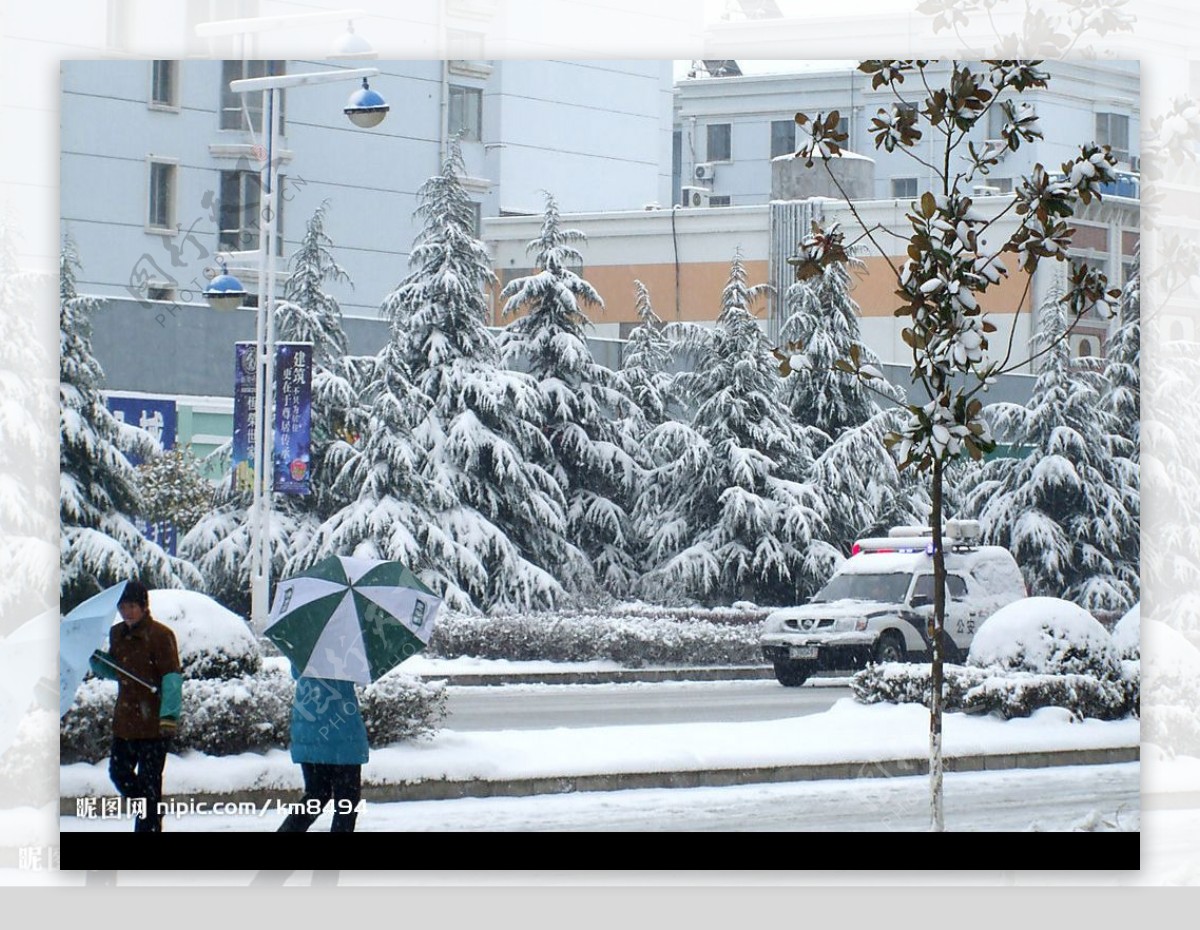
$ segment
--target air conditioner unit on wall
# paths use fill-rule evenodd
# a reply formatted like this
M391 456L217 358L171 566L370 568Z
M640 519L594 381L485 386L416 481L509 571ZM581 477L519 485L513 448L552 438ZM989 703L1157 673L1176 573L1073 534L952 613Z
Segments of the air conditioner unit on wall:
M681 204L685 207L709 207L711 192L704 188L684 186L681 191Z
M694 180L710 181L714 179L715 175L715 166L711 163L697 163L694 167Z

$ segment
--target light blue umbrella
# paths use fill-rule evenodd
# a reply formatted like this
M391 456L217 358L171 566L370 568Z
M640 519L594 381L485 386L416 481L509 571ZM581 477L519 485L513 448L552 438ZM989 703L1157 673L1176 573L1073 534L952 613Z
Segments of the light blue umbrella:
M94 651L103 646L117 614L117 605L127 583L123 581L80 603L61 620L59 636L60 717L66 714L73 702L75 694L89 669L89 658Z

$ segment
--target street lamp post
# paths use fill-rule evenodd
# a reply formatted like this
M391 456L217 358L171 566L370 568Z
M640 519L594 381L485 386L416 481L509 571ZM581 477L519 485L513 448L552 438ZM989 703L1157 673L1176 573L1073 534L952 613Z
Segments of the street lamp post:
M389 107L380 95L369 88L368 78L379 73L374 68L268 76L231 81L230 90L240 94L262 92L265 157L261 182L259 236L259 279L261 283L256 332L256 363L253 424L254 434L254 458L251 508L248 521L251 545L251 622L256 631L264 628L269 605L271 566L270 534L273 486L274 394L275 364L275 236L277 184L275 153L278 141L278 96L281 89L335 81L362 80L362 87L351 96L343 111L355 126L368 129L381 123ZM203 294L216 309L230 309L238 303L230 295L245 296L240 283L222 267L222 274L213 279Z

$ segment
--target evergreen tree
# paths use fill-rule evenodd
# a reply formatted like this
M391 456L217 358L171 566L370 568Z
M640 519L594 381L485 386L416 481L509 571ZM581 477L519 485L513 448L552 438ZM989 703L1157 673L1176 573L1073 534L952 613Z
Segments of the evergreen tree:
M464 170L459 146L453 144L441 173L423 184L418 216L424 222L410 258L411 272L384 301L383 314L391 321L393 361L382 368L409 372L422 405L409 426L415 443L413 465L431 496L432 518L424 536L429 576L456 601L481 607L527 608L552 606L564 592L554 573L568 572L574 555L564 538L564 501L558 483L542 463L550 460L549 444L541 432L542 398L532 377L503 369L496 341L487 328L486 288L495 281L486 247L475 238L470 203L461 180Z
M550 444L552 472L566 498L567 538L589 558L595 579L609 591L620 594L632 590L638 576L629 513L637 487L639 469L620 420L636 414L618 375L594 361L586 342L586 329L591 326L584 307L604 308L597 291L568 266L582 262L582 256L572 243L584 240L582 232L562 228L556 202L549 194L540 235L527 245L537 270L533 275L512 280L502 291L506 314L526 313L508 326L502 337L503 356L510 367L526 366L536 382L544 403L542 429ZM586 589L590 583L585 571L571 579L574 587Z
M766 286L749 287L739 254L734 257L716 328L709 338L687 340L699 356L695 368L678 379L692 413L689 423L668 421L652 431L647 442L657 464L638 509L638 527L647 540L651 565L643 590L685 598L728 601L747 599L770 603L792 603L824 581L840 561L838 552L822 540L828 535L821 500L814 488L799 481L813 461L807 439L780 402L781 383L769 371L770 346L749 308Z
M837 439L844 430L864 425L879 412L877 389L886 398L900 398L881 378L869 384L859 377L838 367L857 346L862 364L880 368L879 360L862 343L859 307L850 295L850 267L844 261L827 265L819 275L797 282L787 289L786 316L780 331L780 339L786 345L793 360L801 359L785 382L784 399L796 422L821 430L827 443Z
M1028 453L1022 458L991 459L984 467L984 479L972 490L966 506L979 516L989 540L1009 549L1021 565L1031 594L1065 598L1093 611L1125 611L1136 599L1136 566L1124 562L1122 544L1136 528L1136 514L1129 511L1130 489L1113 483L1122 474L1112 459L1114 421L1102 404L1103 381L1094 359L1071 360L1066 334L1068 323L1066 305L1059 295L1053 295L1039 313L1041 324L1033 343L1045 350L1044 363L1027 406L994 405L997 433Z
M652 429L669 419L675 404L671 387L673 379L668 370L672 362L671 343L663 331L663 324L653 308L648 290L641 281L635 280L635 308L639 323L631 332L625 346L621 370L625 385L625 393L635 402L645 424Z
M290 273L285 285L283 298L276 306L276 336L279 341L311 342L314 347L314 363L324 366L346 354L347 344L339 302L326 289L327 283L344 283L353 286L349 276L333 257L333 242L325 232L325 222L329 204L327 200L322 202L307 223L305 234L299 246L289 259L288 266Z
M214 487L203 475L200 463L189 445L178 445L154 456L136 468L137 487L143 501L142 516L150 524L171 523L179 535L185 534L213 509Z
M6 567L0 591L0 637L53 606L59 560L57 537L59 526L54 494L57 483L58 451L53 431L58 410L57 377L43 337L35 330L42 314L30 312L51 298L52 276L21 271L15 235L0 209L0 555Z
M64 241L60 264L60 598L64 610L122 580L139 577L152 587L199 587L200 578L188 563L169 556L157 545L144 537L133 522L141 506L134 469L126 457L126 452L145 457L157 452L156 444L145 431L120 423L107 408L101 393L103 371L91 352L91 318L103 301L77 294L76 279L80 263L71 240Z
M1105 366L1107 389L1104 403L1115 419L1115 435L1125 440L1117 452L1136 463L1140 461L1141 409L1140 348L1140 247L1135 256L1133 270L1123 289L1117 317L1117 325L1107 345Z
M903 412L897 408L878 411L862 424L846 427L815 461L808 480L820 490L827 514L828 535L824 539L844 554L849 554L855 541L864 537L886 535L889 528L899 525L927 525L929 509L928 492L909 474L902 474L882 441L888 433L898 429L903 419Z

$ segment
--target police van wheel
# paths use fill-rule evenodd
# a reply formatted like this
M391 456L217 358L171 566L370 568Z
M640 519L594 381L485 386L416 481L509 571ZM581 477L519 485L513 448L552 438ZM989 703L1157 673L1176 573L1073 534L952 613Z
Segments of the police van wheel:
M808 678L812 670L808 663L778 660L774 662L774 675L780 684L789 687L796 687L802 685Z
M896 662L904 662L907 658L907 654L903 640L898 633L891 631L883 634L876 644L874 658L877 663Z

